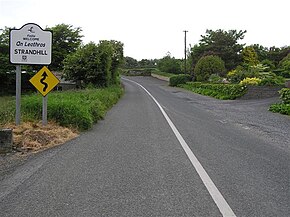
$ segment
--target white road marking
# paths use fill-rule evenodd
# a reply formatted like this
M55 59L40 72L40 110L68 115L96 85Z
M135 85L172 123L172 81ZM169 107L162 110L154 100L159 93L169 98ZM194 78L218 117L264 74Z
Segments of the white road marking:
M140 84L134 81L125 78L121 78L123 79L134 83L142 88L153 100L159 108L161 112L165 118L175 135L178 140L183 148L189 159L197 172L208 191L223 216L224 217L236 217L235 213L233 211L213 182L203 167L189 147L167 114L164 110L159 103L147 89Z

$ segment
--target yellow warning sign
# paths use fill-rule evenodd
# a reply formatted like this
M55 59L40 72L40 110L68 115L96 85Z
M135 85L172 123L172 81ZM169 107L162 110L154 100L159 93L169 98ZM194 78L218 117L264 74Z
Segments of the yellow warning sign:
M44 96L46 96L59 82L58 78L45 66L29 80L40 93Z

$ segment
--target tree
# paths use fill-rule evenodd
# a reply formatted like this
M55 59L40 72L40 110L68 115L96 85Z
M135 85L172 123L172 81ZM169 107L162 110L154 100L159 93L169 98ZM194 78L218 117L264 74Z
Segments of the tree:
M274 46L272 47L270 47L268 51L268 59L272 61L275 65L276 66L278 66L279 62L290 53L290 47L288 46L283 47L279 48Z
M122 63L123 59L123 43L116 41L110 41L102 40L97 46L95 43L91 42L78 48L75 52L68 55L64 61L64 77L67 79L77 81L86 85L90 83L96 86L108 86L117 83L117 74L119 67Z
M220 76L224 76L225 74L225 66L224 62L220 57L212 55L208 55L210 56L205 56L201 58L200 59L197 63L194 70L194 74L197 81L208 81L209 77L213 74L219 75Z
M124 68L137 68L138 66L138 60L135 59L131 57L126 56L124 59Z
M281 70L281 74L283 77L290 78L290 53L280 61L279 65L278 65Z
M255 53L255 49L251 46L248 46L244 48L242 52L243 61L246 65L247 64L251 66L254 66L258 64L259 64L258 56L256 52Z
M211 30L206 30L206 35L201 35L202 39L201 39L199 44L194 46L191 50L191 57L193 60L193 64L197 60L203 56L212 55L216 55L220 57L225 62L225 66L227 70L233 69L242 62L241 54L244 44L239 44L238 41L244 38L245 31L241 31L233 30L225 31L220 29L215 31Z
M10 65L9 56L9 28L7 27L3 28L5 29L0 30L1 31L0 34L0 92L6 92L8 89L10 85L14 80L14 76L8 73L10 72L14 70L15 70L15 66L11 64Z
M157 66L160 71L170 73L177 74L181 74L181 64L180 60L176 59L175 58L170 56L170 54L167 54L166 56L159 60Z
M76 49L80 46L82 41L81 39L83 36L81 35L81 31L82 31L80 27L75 28L71 25L63 24L59 24L55 26L47 29L53 31L52 50L52 63L49 67L53 70L62 70L63 66L63 61L67 56L67 55L72 53L76 51Z

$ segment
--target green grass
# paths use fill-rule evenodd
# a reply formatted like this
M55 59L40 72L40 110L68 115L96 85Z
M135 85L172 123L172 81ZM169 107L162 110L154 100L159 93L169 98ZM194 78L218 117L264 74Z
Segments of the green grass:
M11 122L15 120L15 97L11 96L1 96L0 99L0 126L6 123Z
M48 95L48 120L56 121L58 123L62 126L66 126L76 128L80 130L86 130L92 127L93 124L104 117L107 111L116 103L123 93L123 89L119 86L112 86L107 88L79 90L60 92L53 92ZM21 109L22 121L33 121L42 119L42 96L38 93L36 94L22 96L21 105ZM15 109L15 100L5 99L7 107L1 104L0 117L0 124L3 124L14 121Z

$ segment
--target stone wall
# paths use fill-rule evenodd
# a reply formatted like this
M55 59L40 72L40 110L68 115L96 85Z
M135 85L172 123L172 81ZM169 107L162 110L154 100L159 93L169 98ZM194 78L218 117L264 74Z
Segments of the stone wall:
M279 97L279 95L278 91L282 89L282 87L278 87L264 86L248 86L247 89L248 89L246 94L239 99L261 99L275 97Z
M12 130L10 129L0 129L0 153L4 153L11 152L12 150L13 139L12 134Z

